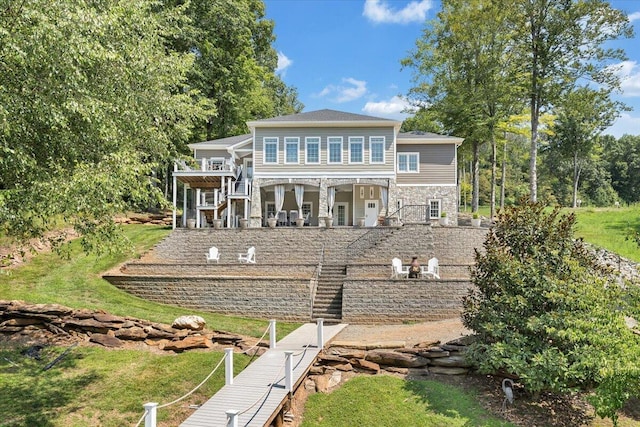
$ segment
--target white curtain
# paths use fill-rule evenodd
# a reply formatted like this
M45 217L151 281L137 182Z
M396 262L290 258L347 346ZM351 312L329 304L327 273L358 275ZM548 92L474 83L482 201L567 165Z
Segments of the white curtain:
M332 210L334 205L335 199L335 195L336 191L335 187L328 187L327 190L327 197L328 211L328 215L329 217L333 216L332 214Z
M285 190L285 186L281 184L274 186L275 199L276 215L282 210L284 199Z
M389 215L388 208L388 188L386 187L380 187L380 198L383 209L385 209L385 215Z
M295 184L294 188L295 190L295 197L298 208L298 218L302 218L303 217L302 210L302 206L304 198L304 185L302 184Z

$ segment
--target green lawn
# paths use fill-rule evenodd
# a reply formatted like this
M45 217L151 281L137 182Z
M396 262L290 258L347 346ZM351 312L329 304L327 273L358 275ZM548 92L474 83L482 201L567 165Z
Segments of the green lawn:
M329 394L315 394L309 397L304 414L303 427L331 427L372 426L381 427L390 426L415 426L434 427L447 426L456 427L489 426L514 426L509 423L492 416L480 406L475 396L456 387L430 380L408 381L388 375L379 376L360 376L349 380L338 389Z

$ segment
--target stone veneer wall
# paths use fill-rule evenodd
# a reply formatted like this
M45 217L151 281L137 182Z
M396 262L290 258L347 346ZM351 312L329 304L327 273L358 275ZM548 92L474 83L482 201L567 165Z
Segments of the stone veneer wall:
M147 300L188 308L246 317L292 321L308 321L311 311L310 280L256 277L241 277L231 278L136 276L110 276L105 278L116 287Z
M436 280L404 279L397 280L383 279L371 279L363 280L349 279L344 282L343 295L343 321L347 323L390 324L411 321L434 321L458 317L462 311L462 300L472 286L469 280Z
M422 205L426 204L428 199L441 199L441 211L446 212L451 225L456 225L458 217L457 204L457 186L397 186L397 199L403 199L404 206L414 204ZM432 221L437 223L437 220Z

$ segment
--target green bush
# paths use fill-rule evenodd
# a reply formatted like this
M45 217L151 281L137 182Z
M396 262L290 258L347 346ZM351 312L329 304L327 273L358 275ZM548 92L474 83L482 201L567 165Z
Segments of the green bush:
M640 302L636 288L629 288L596 265L595 261L579 240L573 239L574 214L560 215L560 209L546 210L543 205L526 203L523 199L518 207L508 207L498 215L496 226L489 232L483 253L476 251L476 266L471 277L476 287L464 300L463 323L477 334L478 341L470 346L468 356L482 373L508 373L516 375L521 383L531 392L548 391L595 390L592 401L599 415L617 421L617 412L629 397L640 395L640 368L634 365L640 352L640 340L625 324L625 315L634 315Z

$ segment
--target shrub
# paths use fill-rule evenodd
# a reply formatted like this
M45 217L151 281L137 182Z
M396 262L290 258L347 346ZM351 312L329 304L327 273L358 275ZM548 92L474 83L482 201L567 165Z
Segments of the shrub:
M520 206L507 208L499 213L496 225L489 233L482 253L476 250L476 266L471 276L476 287L464 300L463 323L477 334L478 341L469 347L468 356L482 373L508 373L516 375L521 383L531 392L546 391L595 390L592 401L599 415L617 421L617 412L629 397L640 394L640 369L632 363L640 352L640 341L625 324L625 315L631 315L640 302L637 290L630 291L599 266L581 243L573 238L574 214L560 215L559 209L545 210L544 205L528 203L521 199Z

